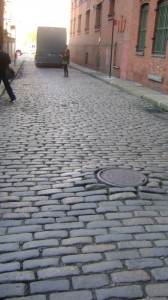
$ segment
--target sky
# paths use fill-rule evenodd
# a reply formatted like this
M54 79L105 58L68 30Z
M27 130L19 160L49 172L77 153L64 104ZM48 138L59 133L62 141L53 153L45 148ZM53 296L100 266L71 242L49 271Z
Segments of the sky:
M69 34L70 18L70 0L13 0L12 14L12 18L16 25L16 35L19 39L23 36L28 32L35 31L38 26L44 26L67 27L67 34Z

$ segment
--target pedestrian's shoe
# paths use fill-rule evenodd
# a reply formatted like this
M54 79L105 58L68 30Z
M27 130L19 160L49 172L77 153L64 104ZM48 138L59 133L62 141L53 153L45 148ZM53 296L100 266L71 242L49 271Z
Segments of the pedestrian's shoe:
M16 101L16 97L15 97L11 99L10 102L11 103L12 103Z

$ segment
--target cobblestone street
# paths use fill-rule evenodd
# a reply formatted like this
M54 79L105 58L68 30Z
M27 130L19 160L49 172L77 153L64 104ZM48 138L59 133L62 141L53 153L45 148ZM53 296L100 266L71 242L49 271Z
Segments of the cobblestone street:
M12 83L12 87L17 97L16 103L11 104L6 93L0 97L0 266L0 299L25 300L105 300L138 299L163 300L168 299L168 114L156 108L149 102L126 93L112 86L74 69L69 69L70 78L64 78L62 69L35 68L33 61L25 61L17 77ZM96 173L100 168L121 168L139 171L148 177L148 183L143 186L110 186L98 182Z

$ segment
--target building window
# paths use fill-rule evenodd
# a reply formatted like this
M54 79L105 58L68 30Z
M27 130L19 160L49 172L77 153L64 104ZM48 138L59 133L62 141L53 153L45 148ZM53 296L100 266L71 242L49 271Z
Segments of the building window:
M81 13L78 17L78 26L77 33L81 33L81 22L82 16Z
M147 22L149 9L149 5L147 4L146 4L141 7L140 16L139 31L138 36L138 40L137 51L139 52L143 52L145 48L146 31L147 26Z
M156 17L156 23L154 36L153 41L153 54L162 55L164 55L166 51L166 46L168 38L168 0L163 0L158 3L158 7L156 11L157 12Z
M95 26L95 30L99 30L101 26L101 18L102 6L102 2L100 2L100 3L96 5L96 13Z
M90 9L86 11L86 15L85 26L85 32L88 32L90 27Z
M108 17L110 20L113 16L114 18L115 11L114 13L115 4L115 0L109 0L109 10Z
M73 33L75 36L75 32L76 22L76 18L74 18L73 27Z
M73 20L71 20L70 25L70 35L72 35L73 31Z

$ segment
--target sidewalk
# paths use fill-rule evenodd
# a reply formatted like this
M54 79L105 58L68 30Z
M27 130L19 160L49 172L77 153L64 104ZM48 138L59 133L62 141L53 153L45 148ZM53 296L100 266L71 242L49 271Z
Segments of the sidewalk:
M166 111L168 111L168 95L162 93L152 89L142 86L142 85L132 81L124 80L114 77L108 78L110 77L106 74L102 73L92 69L87 68L71 62L70 67L77 69L93 77L103 81L116 87L117 87L122 90L133 95L152 102L158 107Z
M12 63L10 65L13 69L14 70L16 75L14 76L17 76L17 74L21 67L23 62L24 62L24 60L20 60L18 58L14 66L14 62L12 60ZM1 96L4 90L4 86L2 82L1 81L0 88L0 96Z

